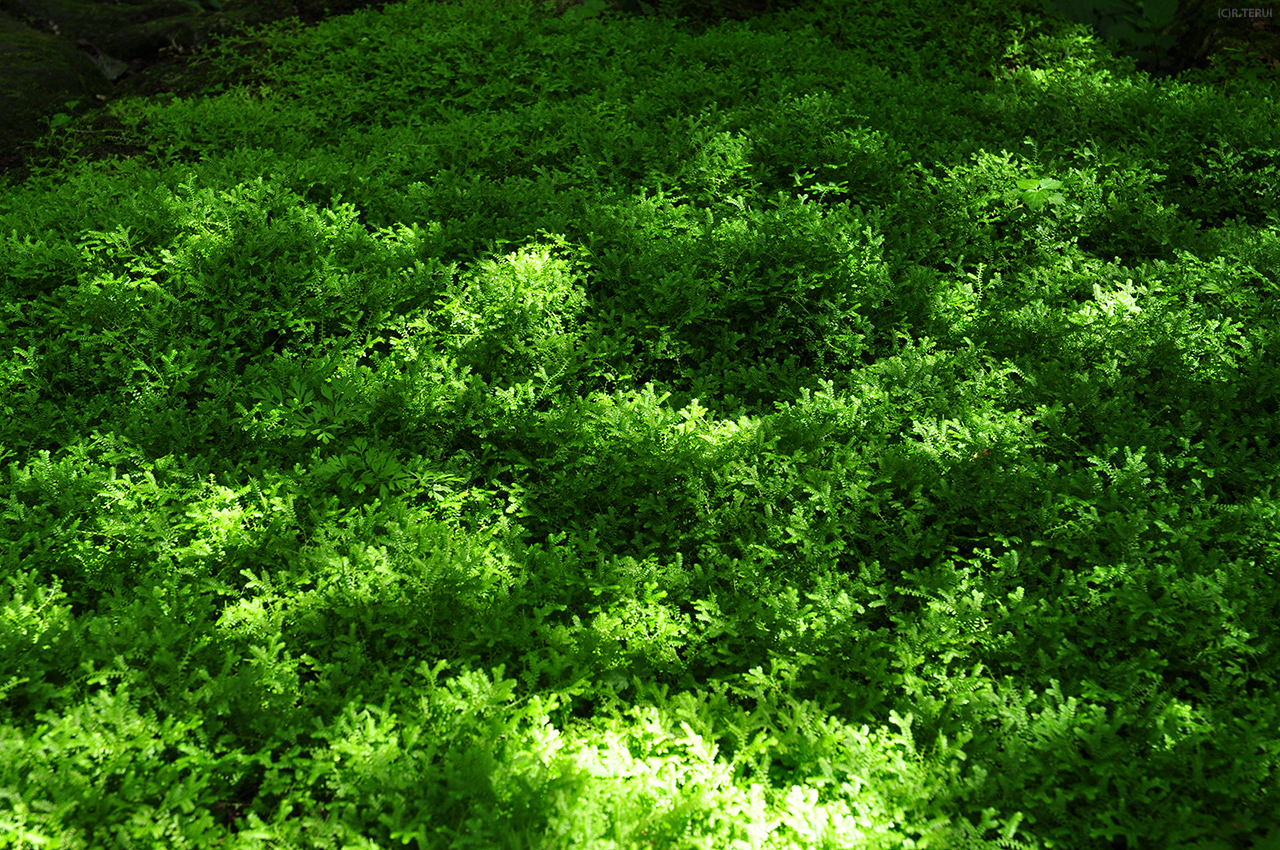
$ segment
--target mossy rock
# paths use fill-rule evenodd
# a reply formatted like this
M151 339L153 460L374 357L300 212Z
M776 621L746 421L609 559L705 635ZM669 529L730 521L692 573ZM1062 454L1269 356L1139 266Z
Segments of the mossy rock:
M44 128L43 120L69 100L84 99L108 92L112 86L98 65L87 55L66 39L41 32L0 11L0 92L4 92L0 110L7 118L0 126L0 150L11 151L22 142L40 134Z
M0 183L6 174L13 183L24 180L36 150L33 142L49 134L49 118L63 112L75 118L78 125L97 131L100 117L89 114L109 100L130 96L146 97L169 93L189 97L230 81L232 76L197 55L218 36L243 35L252 27L295 17L306 26L334 16L386 5L385 0L124 0L0 0L0 107L8 120L0 127Z

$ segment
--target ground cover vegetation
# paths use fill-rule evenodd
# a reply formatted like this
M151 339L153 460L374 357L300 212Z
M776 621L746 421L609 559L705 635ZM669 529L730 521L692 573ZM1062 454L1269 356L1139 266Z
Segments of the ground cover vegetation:
M1278 409L1280 405L1280 123L1274 86L1261 79L1149 78L1087 31L1010 3L827 5L723 22L466 0L448 6L412 0L303 28L281 24L255 34L253 81L207 95L109 103L131 140L128 157L80 158L72 124L52 138L59 160L0 193L0 569L0 847L816 847L1263 848L1280 842Z

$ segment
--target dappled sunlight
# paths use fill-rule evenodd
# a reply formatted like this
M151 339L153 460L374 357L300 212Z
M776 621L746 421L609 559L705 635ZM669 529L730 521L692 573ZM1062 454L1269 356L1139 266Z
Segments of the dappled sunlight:
M1276 608L1277 320L1280 123L1272 100L1143 75L1086 30L1003 4L880 3L872 15L832 2L715 24L610 7L412 0L302 28L282 24L252 90L111 105L149 152L126 160L67 158L63 167L0 193L0 353L0 837L50 846L783 848L1261 846L1276 836Z

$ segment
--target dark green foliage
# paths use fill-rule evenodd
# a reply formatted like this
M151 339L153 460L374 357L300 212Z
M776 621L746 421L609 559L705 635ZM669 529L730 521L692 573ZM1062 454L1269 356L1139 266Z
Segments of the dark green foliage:
M117 106L148 159L73 163L0 195L0 465L0 846L115 847L1270 847L1280 816L1277 621L1280 279L1274 102L1185 82L1152 82L1085 32L1007 5L872 4L866 17L837 2L716 23L473 3L403 5L269 38L288 62L259 68L272 85L197 100Z
M1275 10L1270 7L1236 7L1207 0L1042 0L1043 8L1049 15L1089 26L1119 53L1133 59L1139 69L1154 76L1165 77L1185 72L1214 69L1216 73L1256 80L1261 76L1274 78L1276 48L1280 43L1280 32L1275 23ZM1242 54L1229 63L1221 61L1230 54Z
M1046 0L1045 7L1069 20L1088 24L1096 29L1100 35L1121 50L1157 70L1180 70L1180 59L1171 54L1179 41L1174 25L1176 20L1187 15L1194 10L1203 14L1202 4L1195 0L1109 0L1105 3L1094 0Z

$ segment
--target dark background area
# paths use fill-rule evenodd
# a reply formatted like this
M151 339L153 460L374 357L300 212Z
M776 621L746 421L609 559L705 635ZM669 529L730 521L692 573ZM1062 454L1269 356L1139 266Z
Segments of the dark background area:
M207 50L219 38L245 36L253 27L294 18L304 27L365 8L382 9L385 0L231 0L215 8L216 0L203 0L206 5L180 0L120 4L89 0L0 0L0 91L4 91L6 120L0 128L0 171L16 183L26 178L32 165L44 158L35 142L49 135L49 118L59 113L87 121L82 128L91 138L85 154L93 159L138 153L119 133L121 123L100 109L111 101L122 97L170 95L184 97L216 88L252 82L253 71L220 67ZM251 40L237 43L239 52L251 58L266 52L262 43Z
M189 96L255 82L256 59L267 52L264 44L246 36L253 27L294 18L303 28L365 8L381 9L386 0L157 0L134 0L124 5L96 0L0 0L0 91L4 91L6 120L0 128L0 172L16 184L30 175L32 167L58 167L58 154L36 143L50 135L51 125L76 120L80 150L90 159L145 154L101 106L121 97ZM1091 25L1152 75L1163 76L1233 60L1234 67L1268 75L1280 67L1280 29L1272 17L1223 17L1217 0L1045 0L1043 12ZM627 14L680 15L701 26L728 19L741 20L803 4L803 0L656 0L656 6L636 0L606 0L606 7ZM238 69L221 66L210 48L219 38L240 36L233 48L250 62ZM584 0L555 0L560 12Z

